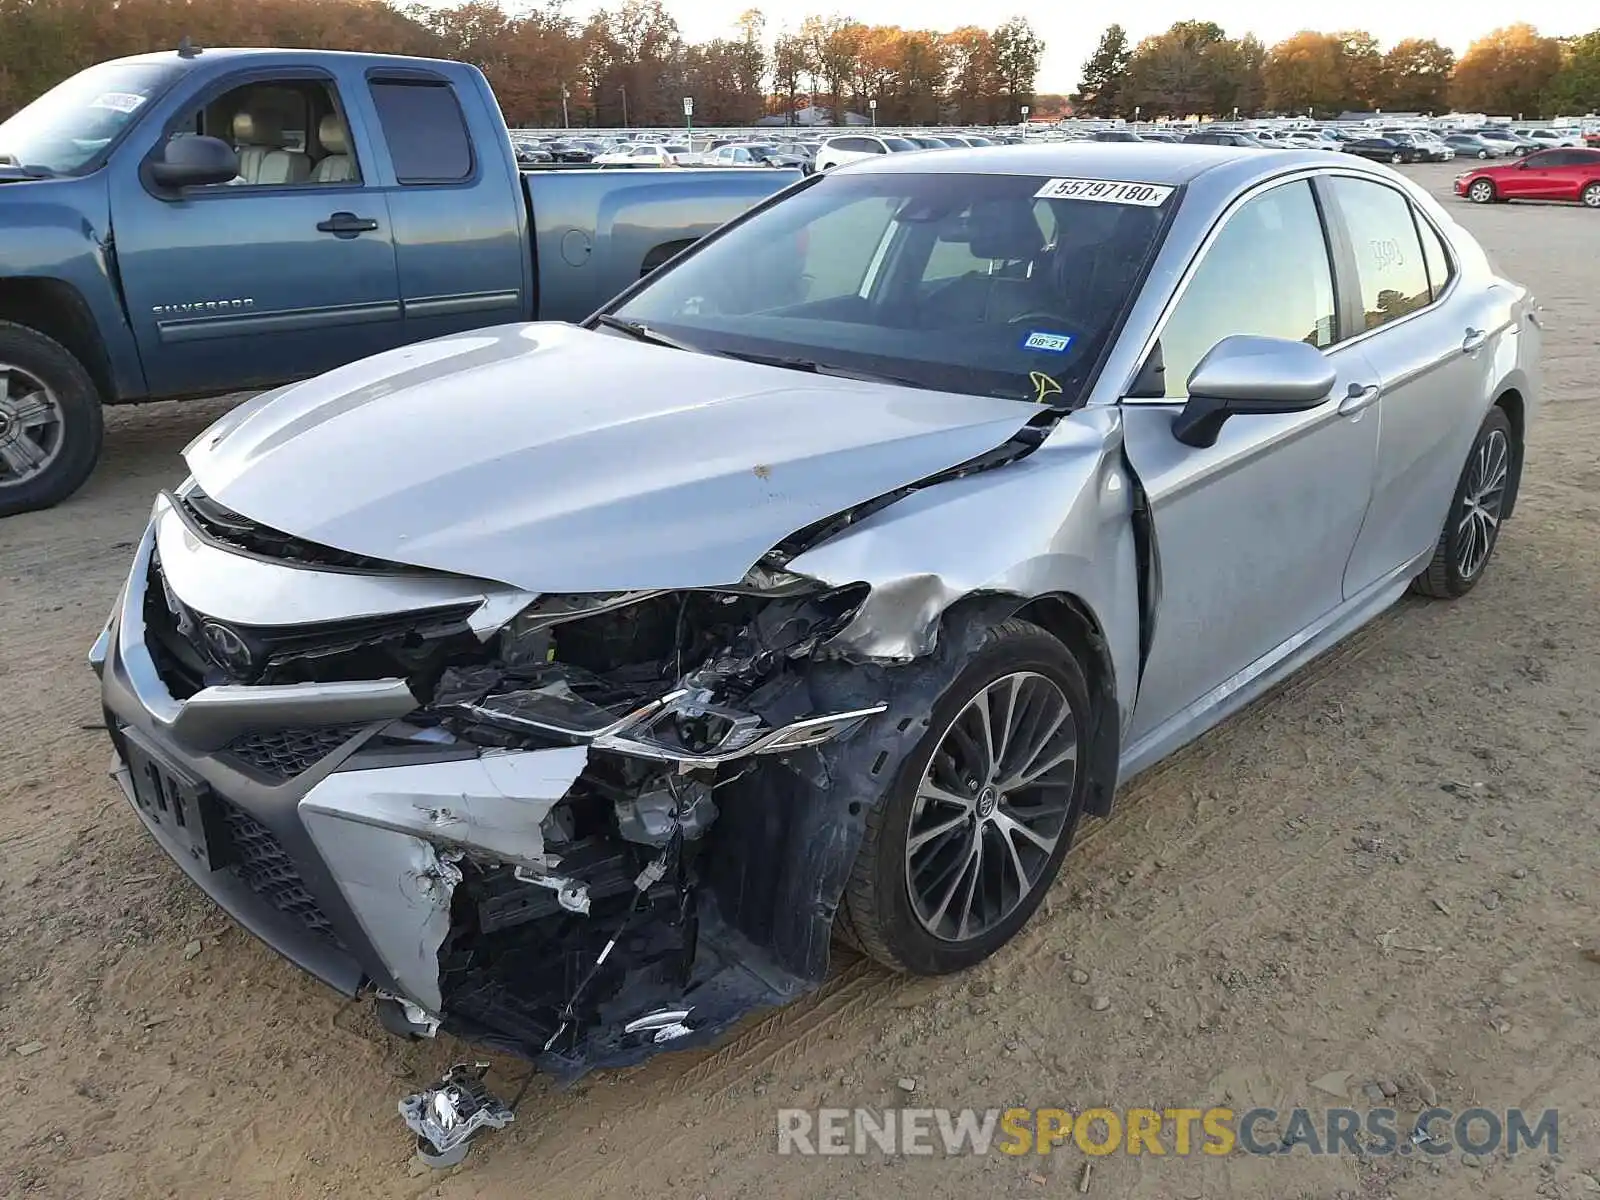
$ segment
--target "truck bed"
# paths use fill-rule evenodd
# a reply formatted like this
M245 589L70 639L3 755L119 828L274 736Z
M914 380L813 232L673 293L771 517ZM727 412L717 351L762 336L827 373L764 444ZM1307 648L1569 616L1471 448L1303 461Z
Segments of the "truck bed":
M705 234L802 177L799 170L651 169L534 170L520 173L530 213L535 214L534 255L540 290L537 308L542 319L578 320ZM699 218L696 224L684 220L691 211Z

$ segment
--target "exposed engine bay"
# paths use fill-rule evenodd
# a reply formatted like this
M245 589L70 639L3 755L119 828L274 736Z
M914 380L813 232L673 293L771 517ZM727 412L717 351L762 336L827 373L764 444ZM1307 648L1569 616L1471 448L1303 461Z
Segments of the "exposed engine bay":
M883 710L883 703L817 717L804 678L811 654L849 619L865 589L805 586L786 596L707 591L560 599L521 613L474 661L445 649L421 712L385 736L511 750L588 746L588 760L572 787L529 831L514 860L470 848L451 860L460 877L452 892L450 930L438 949L440 992L447 1023L529 1056L559 1075L634 1057L630 1051L716 1030L757 1003L777 1003L804 986L808 963L786 961L753 943L770 913L752 922L747 874L760 872L765 839L746 840L763 822L720 822L723 807L741 803L730 787L759 788L755 775L790 772L779 756L816 746ZM718 900L710 851L740 883Z

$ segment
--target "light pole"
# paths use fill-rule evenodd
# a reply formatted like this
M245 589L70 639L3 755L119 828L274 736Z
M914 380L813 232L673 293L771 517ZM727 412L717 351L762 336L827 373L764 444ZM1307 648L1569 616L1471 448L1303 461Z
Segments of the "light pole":
M568 98L569 94L567 86L563 83L561 88L562 110L563 117L562 118L563 130L570 129L570 122L568 112Z
M623 123L625 129L629 127L627 99L627 92L625 86L620 86L619 89L621 96Z
M875 129L877 122L877 116L878 102L875 97L869 100L869 107L872 125Z
M685 116L687 137L692 146L692 127L693 99L690 97L684 97L683 102L683 111Z
M1023 128L1027 127L1029 119L1030 107L1026 105L1020 106L1020 115L1021 119L1020 123Z

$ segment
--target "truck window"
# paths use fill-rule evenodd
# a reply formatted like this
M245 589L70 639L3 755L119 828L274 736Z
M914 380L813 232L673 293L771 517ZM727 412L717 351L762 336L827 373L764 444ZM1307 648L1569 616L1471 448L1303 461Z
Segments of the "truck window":
M449 84L417 81L375 80L369 86L380 120L398 181L402 186L461 182L473 174L472 151L463 115Z
M234 182L217 187L309 186L360 183L361 175L336 90L329 82L307 80L256 81L227 92L181 120L173 136L188 133L214 136L232 144L239 155L240 171Z

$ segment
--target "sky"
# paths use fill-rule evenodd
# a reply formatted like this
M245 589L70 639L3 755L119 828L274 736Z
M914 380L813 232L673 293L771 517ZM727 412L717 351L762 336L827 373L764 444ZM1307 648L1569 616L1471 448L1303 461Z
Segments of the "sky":
M1497 27L1523 20L1552 36L1581 33L1600 24L1600 12L1577 0L1520 0L1512 6L1500 0L1338 0L1336 16L1319 17L1318 6L1271 0L1127 0L1100 10L1057 2L1030 7L1025 0L976 5L969 0L791 0L781 5L774 0L664 0L687 40L698 41L728 34L740 12L754 6L767 14L769 34L776 33L787 19L794 26L806 15L839 12L864 22L946 31L968 23L994 27L1013 14L1026 17L1047 44L1037 91L1066 93L1076 89L1082 63L1091 53L1113 11L1133 42L1185 19L1213 20L1234 37L1251 32L1270 45L1304 28L1362 29L1374 35L1385 48L1408 36L1432 37L1461 54L1470 42ZM575 3L568 10L576 15L593 6Z

